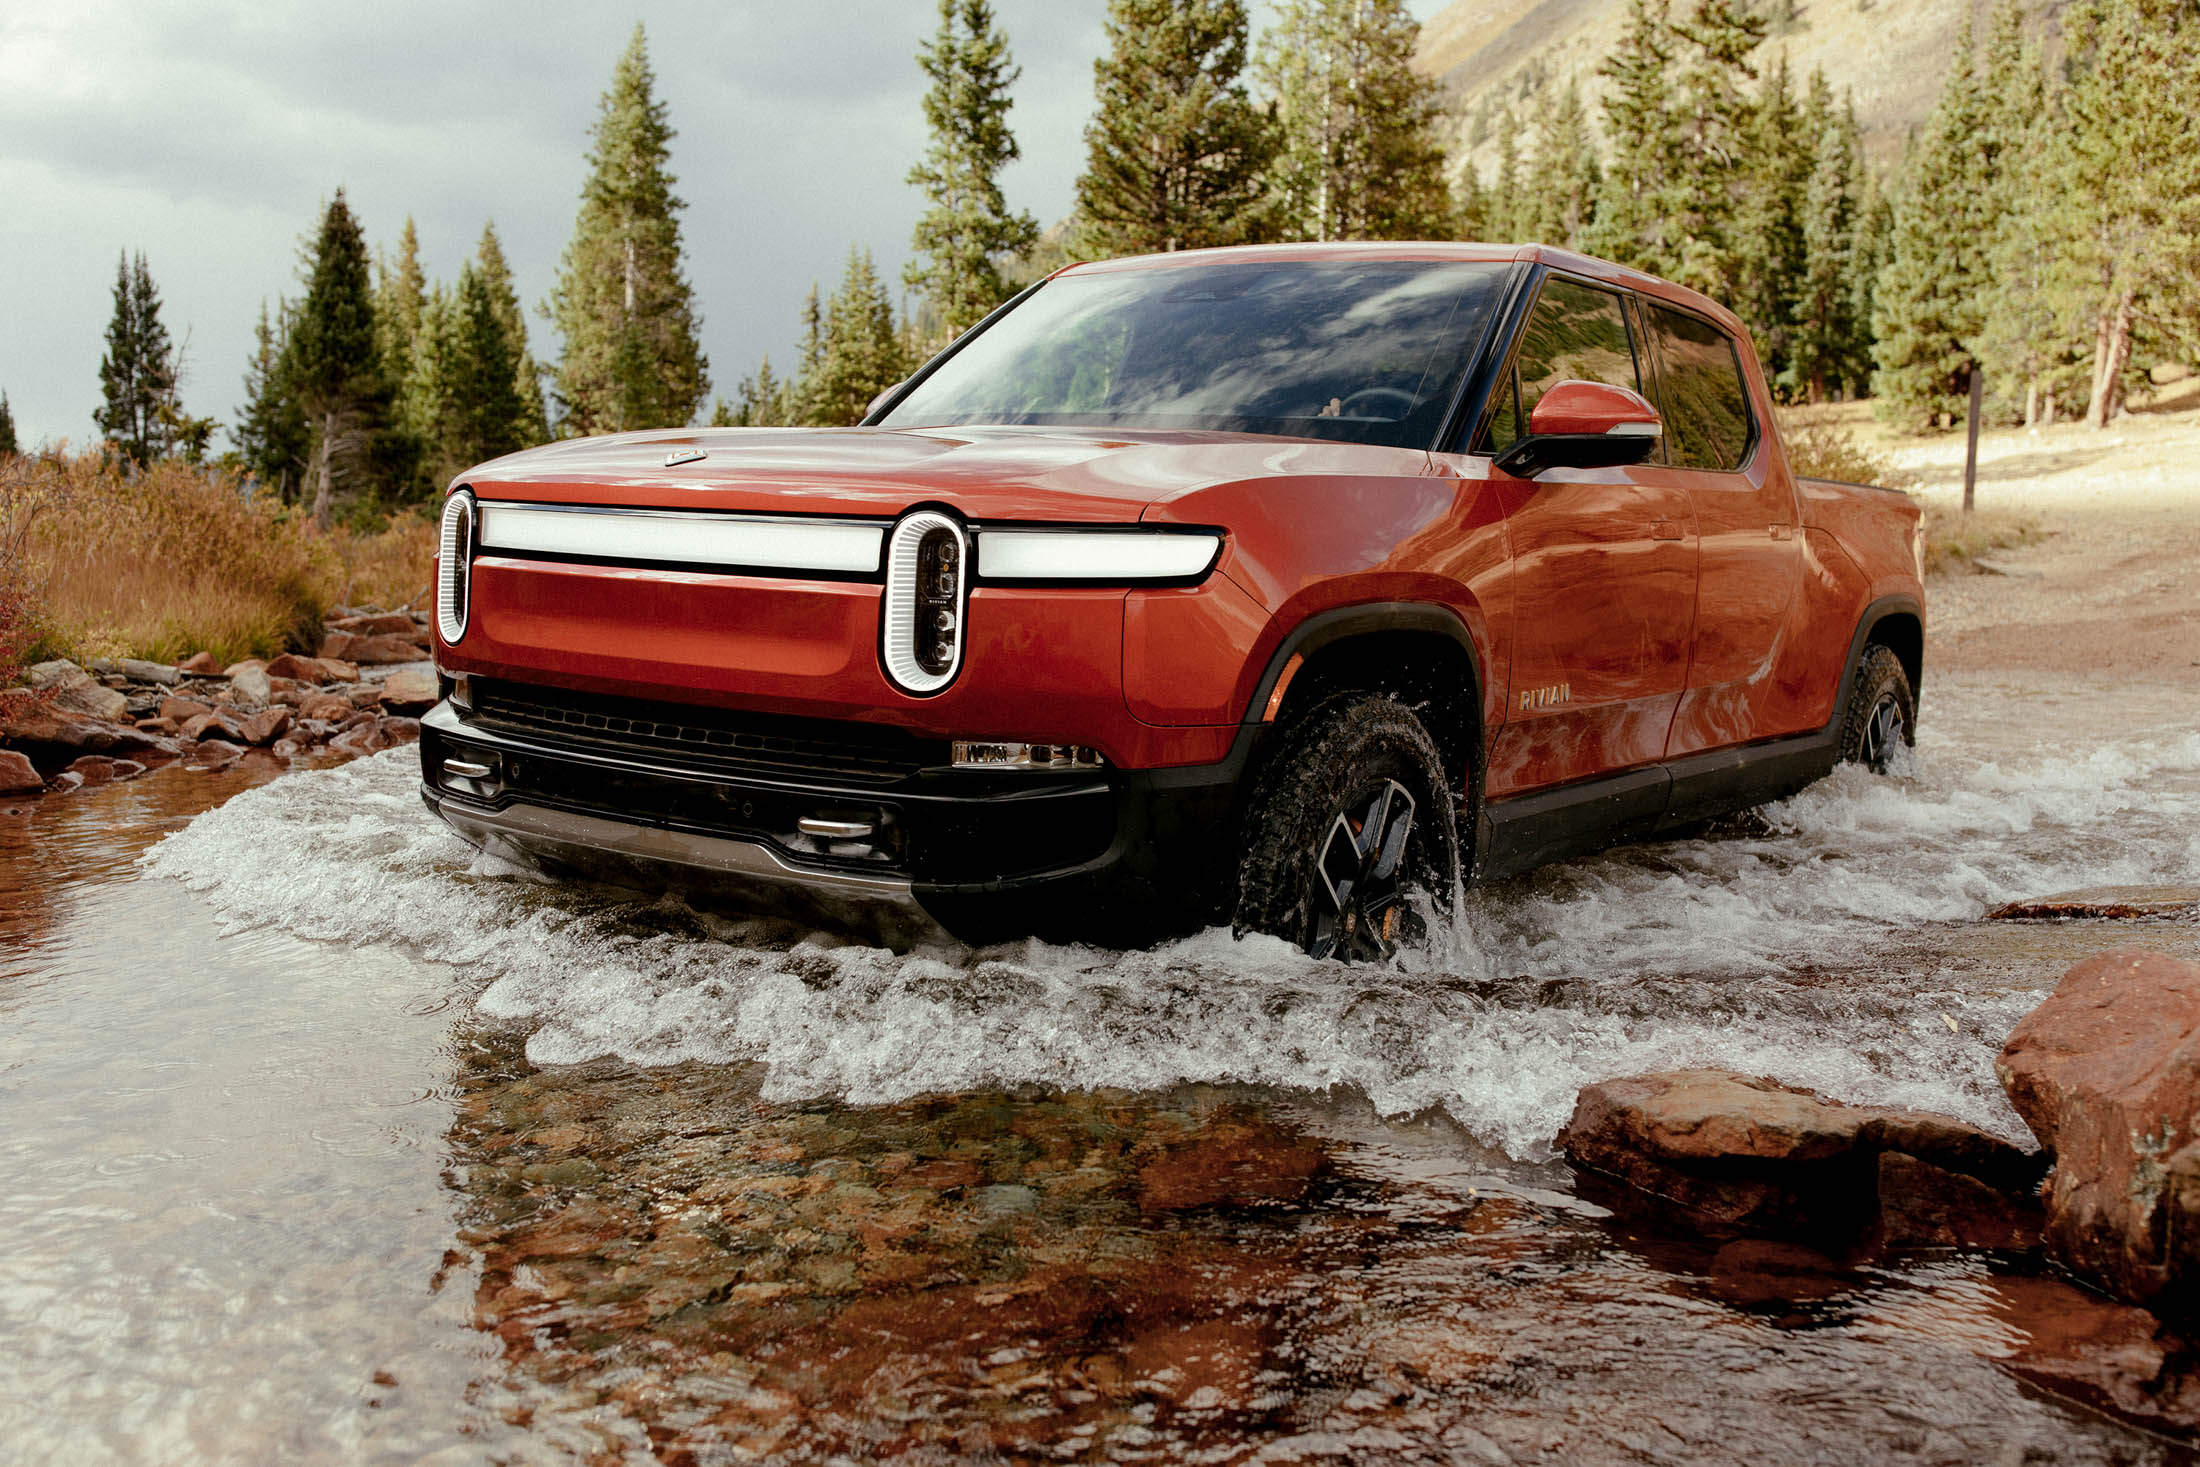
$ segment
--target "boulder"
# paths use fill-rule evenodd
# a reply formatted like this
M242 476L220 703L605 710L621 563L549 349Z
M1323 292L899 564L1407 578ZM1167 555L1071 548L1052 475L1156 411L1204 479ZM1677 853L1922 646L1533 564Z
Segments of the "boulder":
M425 664L399 669L381 681L382 705L395 711L414 713L427 711L438 700L439 692L436 676L432 666Z
M359 636L392 635L416 640L421 634L419 626L410 615L401 612L361 614L340 618L328 624L331 631Z
M82 668L71 662L57 660L35 665L26 671L30 687L41 692L55 709L107 721L121 721L129 716L129 700L123 693L105 686Z
M179 726L173 719L156 716L134 720L134 726L138 731L156 736L165 737L173 736L178 732Z
M24 670L24 677L29 686L41 689L57 685L67 680L80 680L87 677L85 670L74 662L63 659L54 659L28 666Z
M210 705L188 698L170 697L162 701L158 711L158 717L171 720L180 725L214 710Z
M417 718L398 716L389 716L381 719L379 726L383 735L392 745L417 742L419 737L420 722Z
M253 746L264 746L272 743L289 728L292 715L288 708L276 706L242 719L243 741Z
M319 650L320 658L347 661L356 664L388 665L417 661L427 656L427 645L424 635L409 636L379 635L361 637L342 632L329 634Z
M146 766L135 761L93 755L80 758L70 764L65 772L78 775L86 786L124 781L144 773Z
M234 701L250 705L264 705L273 698L273 685L264 665L256 663L246 663L230 669L230 688Z
M1985 914L1988 920L2128 919L2150 917L2175 917L2200 913L2200 885L2172 885L2168 886L2116 886L2080 889L2006 904Z
M360 675L355 664L338 660L285 653L267 664L266 671L271 679L290 679L303 683L317 685L335 682L357 682Z
M61 765L80 753L104 751L114 746L120 734L116 728L64 711L42 693L28 689L0 690L0 740L37 760Z
M365 709L379 707L383 696L381 686L363 682L346 690L346 695L355 709Z
M2026 1196L2036 1188L2042 1159L1952 1118L1911 1111L1845 1105L1775 1081L1722 1070L1694 1070L1639 1076L1585 1086L1557 1143L1575 1165L1612 1176L1637 1191L1679 1206L1717 1227L1748 1231L1798 1229L1828 1234L1855 1234L1876 1229L1891 1244L1955 1240L1977 1246L2008 1246L2023 1234Z
M118 665L122 675L134 682L159 686L173 686L182 680L182 673L170 666L140 659L122 659Z
M195 653L177 665L179 672L188 676L211 676L220 674L221 666L209 651L202 650Z
M195 744L186 758L186 767L197 770L210 770L224 768L241 758L245 750L236 745L220 739L204 739Z
M354 707L347 695L331 693L314 693L306 696L301 702L297 710L299 720L339 721L350 716Z
M44 787L44 780L26 756L13 750L0 750L0 794L21 794L41 791Z
M2200 963L2141 949L2122 949L2078 963L2010 1035L1995 1068L2012 1104L2056 1162L2047 1197L2046 1241L2051 1254L2072 1271L2167 1317L2192 1317L2200 1307Z

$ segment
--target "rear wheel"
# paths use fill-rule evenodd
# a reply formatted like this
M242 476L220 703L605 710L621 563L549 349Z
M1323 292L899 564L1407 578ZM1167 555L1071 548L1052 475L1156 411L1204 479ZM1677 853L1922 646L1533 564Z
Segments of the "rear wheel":
M1447 901L1459 880L1460 860L1452 799L1436 744L1416 717L1391 697L1349 692L1325 701L1282 733L1284 742L1257 786L1245 826L1235 927L1281 936L1318 958L1381 961L1424 933L1425 925L1409 901L1417 891Z
M1903 665L1892 649L1876 644L1866 648L1859 665L1841 735L1838 762L1863 764L1875 773L1886 773L1898 749L1915 743L1915 696Z

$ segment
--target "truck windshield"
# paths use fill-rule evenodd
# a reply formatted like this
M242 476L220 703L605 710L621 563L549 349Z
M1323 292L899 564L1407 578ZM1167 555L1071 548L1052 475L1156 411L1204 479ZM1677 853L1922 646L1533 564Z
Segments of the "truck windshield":
M1432 445L1497 301L1509 264L1490 262L1320 260L1175 265L1066 275L1050 281L941 365L879 421L890 427L1013 424L1234 431L1412 447Z

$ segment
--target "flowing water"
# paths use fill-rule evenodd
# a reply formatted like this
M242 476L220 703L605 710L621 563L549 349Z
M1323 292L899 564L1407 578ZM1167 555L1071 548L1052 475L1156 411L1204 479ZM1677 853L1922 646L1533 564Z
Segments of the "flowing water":
M1631 848L1472 893L1430 946L1383 970L1312 964L1276 942L1208 932L1143 953L1030 944L898 954L662 897L551 883L472 852L421 810L411 750L285 776L177 772L0 812L0 1337L0 1461L677 1462L758 1461L2169 1462L2185 1449L2033 1390L2024 1367L2076 1319L2129 1320L2022 1261L1964 1252L1836 1259L1773 1242L1694 1243L1586 1194L1549 1148L1582 1082L1680 1064L1729 1064L1854 1100L1927 1106L2021 1138L1990 1073L2002 1036L2076 958L2126 941L2200 955L2200 926L2173 922L1981 923L1990 906L2071 887L2200 882L2200 708L2189 693L2133 687L2047 693L1980 678L1928 685L1921 750L1899 778L1843 771L1797 798L1702 838Z

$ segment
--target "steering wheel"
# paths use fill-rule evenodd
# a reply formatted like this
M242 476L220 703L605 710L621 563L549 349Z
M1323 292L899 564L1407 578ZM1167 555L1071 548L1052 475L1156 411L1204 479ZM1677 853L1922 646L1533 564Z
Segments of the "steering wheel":
M1338 416L1386 421L1399 421L1409 415L1417 404L1416 395L1403 389L1390 386L1375 386L1361 389L1341 399ZM1371 405L1377 401L1396 404L1396 410L1387 414L1356 408L1356 404Z

